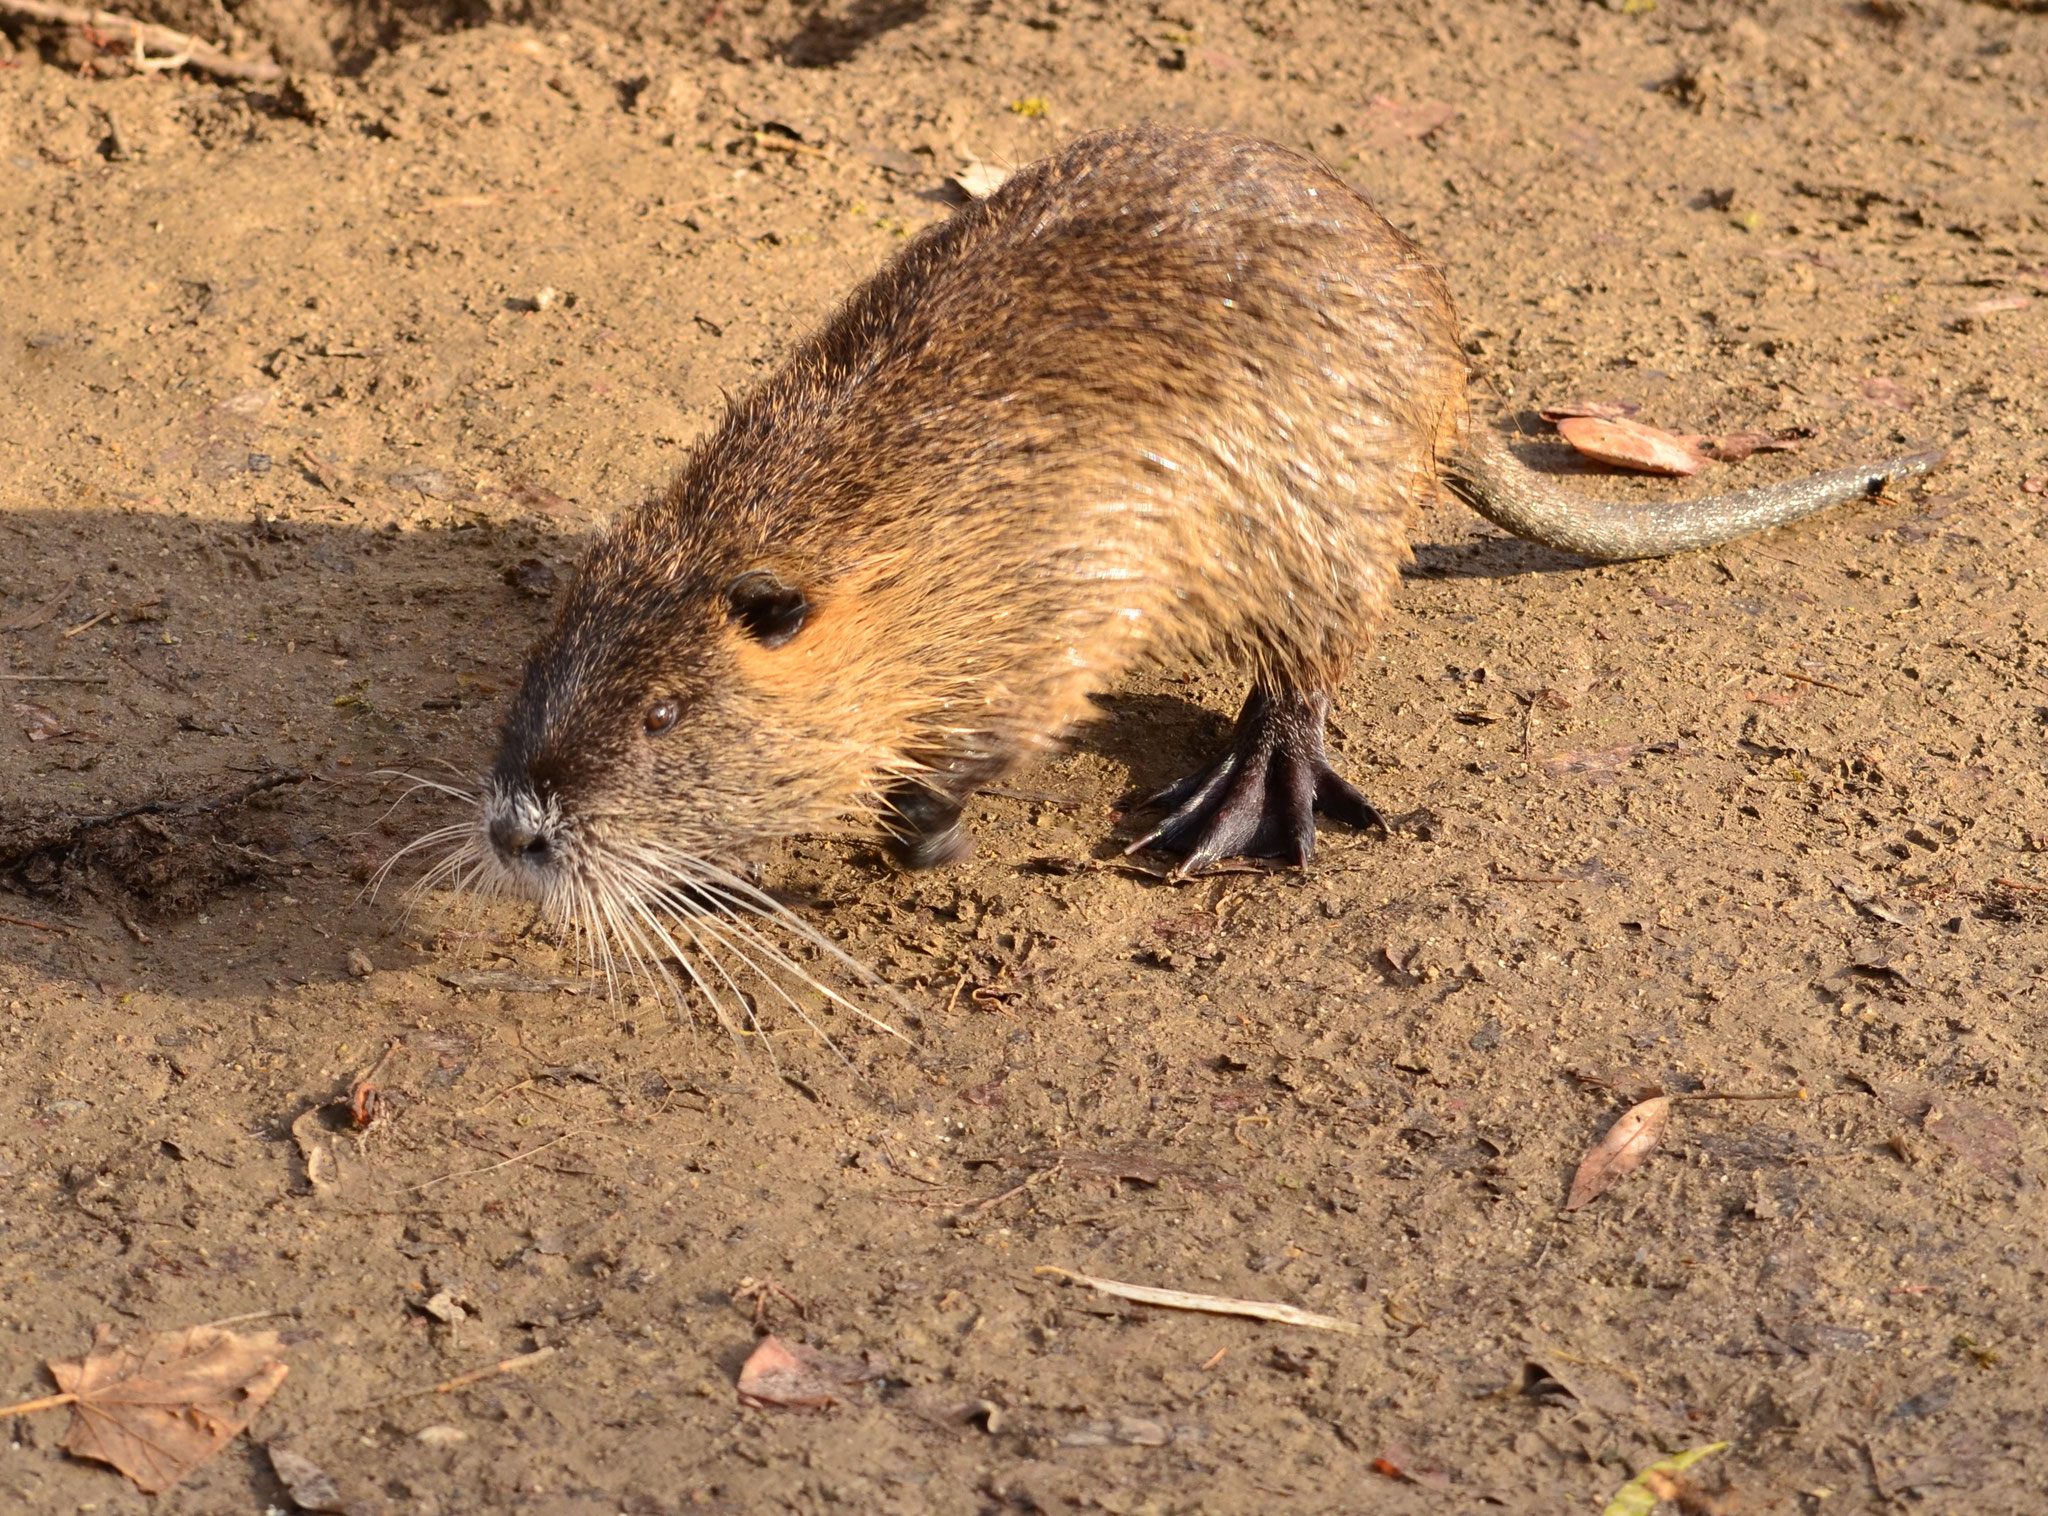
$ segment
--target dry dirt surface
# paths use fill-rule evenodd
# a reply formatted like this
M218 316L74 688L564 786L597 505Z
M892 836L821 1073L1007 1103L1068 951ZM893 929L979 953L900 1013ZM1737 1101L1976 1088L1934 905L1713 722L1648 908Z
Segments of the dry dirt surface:
M103 1321L130 1335L270 1312L291 1372L245 1438L156 1501L60 1451L61 1411L7 1423L0 1509L41 1514L289 1510L265 1443L314 1461L356 1513L1593 1512L1634 1472L1674 1451L1725 1441L1668 1509L1743 1515L2047 1509L2048 811L2048 14L1972 3L1426 3L837 0L817 7L230 4L150 12L294 69L272 84L149 68L63 28L0 21L0 1399L37 1397ZM385 771L464 783L486 765L506 691L592 530L658 486L724 403L960 192L950 176L1136 117L1245 129L1321 155L1447 263L1483 399L1535 442L1551 401L1624 399L1673 430L1796 432L1798 448L1709 470L1726 487L1926 444L1953 460L1923 485L1709 553L1603 568L1521 544L1448 507L1426 520L1394 624L1342 692L1333 751L1395 823L1388 839L1329 828L1309 870L1238 868L1179 884L1118 860L1130 799L1209 754L1242 695L1230 670L1166 668L1118 689L1065 753L982 797L971 862L905 876L861 837L806 838L757 861L769 886L900 992L902 1038L762 1006L773 1044L601 979L514 907L403 910L412 858L370 899L377 864L464 806ZM1657 1091L1804 1097L1676 1104L1662 1146L1602 1199L1563 1210L1578 1160L1631 1102ZM738 1372L762 1330L859 1366L822 1410L743 1405ZM1357 1333L1167 1310L1094 1292L1046 1269L1304 1307ZM445 1393L394 1398L544 1347L548 1356ZM1582 471L1586 488L1641 495L1674 488ZM374 1067L365 1129L342 1107Z

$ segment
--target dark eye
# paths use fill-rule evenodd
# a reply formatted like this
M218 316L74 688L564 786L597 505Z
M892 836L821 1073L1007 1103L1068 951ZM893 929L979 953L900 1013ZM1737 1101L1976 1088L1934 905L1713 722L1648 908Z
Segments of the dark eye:
M765 647L774 648L784 645L801 629L809 609L803 590L782 583L772 571L763 569L742 574L729 585L727 592L731 617Z
M680 704L672 699L655 703L647 711L644 718L644 729L649 736L656 736L664 734L675 726L680 716Z

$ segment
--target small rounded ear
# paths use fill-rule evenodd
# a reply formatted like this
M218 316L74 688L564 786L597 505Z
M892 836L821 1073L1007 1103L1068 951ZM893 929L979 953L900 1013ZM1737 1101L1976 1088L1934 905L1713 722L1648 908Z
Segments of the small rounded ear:
M772 570L756 569L738 576L727 588L730 617L765 647L777 648L791 640L801 628L810 608L802 589L784 584Z

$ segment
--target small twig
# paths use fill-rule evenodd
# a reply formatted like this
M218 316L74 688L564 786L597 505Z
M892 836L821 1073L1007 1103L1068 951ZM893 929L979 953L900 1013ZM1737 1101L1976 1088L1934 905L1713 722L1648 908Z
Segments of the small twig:
M115 651L112 657L132 671L170 693L176 695L189 695L189 691L181 688L167 676L159 675L121 653ZM106 682L102 675L99 682Z
M1356 1322L1311 1312L1285 1304L1192 1293L1131 1284L1089 1276L1053 1266L1041 1266L1033 1270L1036 1275L1056 1275L1114 1297L1167 1308L1244 1317L1359 1336L1367 1330Z
M97 625L114 614L114 610L110 608L68 629L62 633L63 638L70 639Z
M58 935L70 935L68 928L7 914L0 914L0 922L16 925Z
M1994 886L2027 892L2048 892L2048 885L2033 883L2025 883L2008 878L2000 877L1992 881Z
M800 1299L779 1283L771 1279L759 1279L749 1276L738 1281L731 1294L734 1304L751 1299L753 1305L752 1324L757 1329L764 1327L769 1300L778 1296L793 1306L800 1318L808 1320L808 1309Z
M531 1157L566 1140L578 1132L571 1129L546 1142L514 1154L497 1163L472 1170L449 1173L412 1186L411 1190L416 1193L451 1180L478 1176L498 1170Z
M1859 695L1861 692L1818 678L1798 673L1788 670L1774 669L1767 666L1760 666L1759 671L1765 674L1788 679L1851 695Z
M245 1313L200 1324L203 1328L220 1328L257 1320L296 1315L296 1309L278 1308Z
M488 1367L468 1372L432 1386L399 1393L370 1402L341 1414L353 1414L424 1396L449 1393L490 1378L520 1371L554 1355L557 1350L551 1346L545 1346L532 1352L506 1359Z
M532 1085L533 1079L529 1076L492 1094L481 1104L463 1113L465 1115L477 1115L504 1096L521 1091Z
M1060 1173L1066 1160L1062 1159L1027 1176L1024 1180L1008 1189L965 1208L962 1215L979 1215L1005 1202L1034 1185L1048 1180Z
M276 63L266 60L232 58L206 40L103 10L92 10L40 0L0 0L0 12L57 24L94 29L114 40L132 42L136 53L131 60L140 70L153 71L188 65L222 77L267 82L284 78L286 71ZM150 57L143 50L148 47L170 56Z
M14 633L35 629L53 619L63 602L77 582L75 577L63 584L44 602L35 610L13 621L0 626L0 632Z
M793 154L806 153L829 159L833 156L828 149L777 134L757 131L751 134L756 147Z
M32 675L6 674L0 676L0 681L24 683L38 682L84 684L105 684L109 682L108 675Z

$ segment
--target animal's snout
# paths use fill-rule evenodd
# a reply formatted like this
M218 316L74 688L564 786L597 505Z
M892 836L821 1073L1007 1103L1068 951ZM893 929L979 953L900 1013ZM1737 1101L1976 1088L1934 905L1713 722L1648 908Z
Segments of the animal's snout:
M545 863L549 857L551 845L544 831L535 819L515 813L497 816L489 824L489 837L500 858L508 863Z

